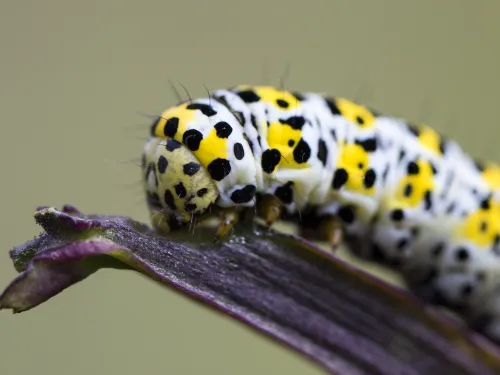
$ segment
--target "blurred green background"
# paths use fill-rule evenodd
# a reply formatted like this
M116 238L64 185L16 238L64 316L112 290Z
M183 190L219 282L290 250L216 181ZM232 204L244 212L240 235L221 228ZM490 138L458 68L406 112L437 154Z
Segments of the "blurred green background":
M112 0L89 1L3 1L0 17L1 62L0 79L1 112L0 161L3 174L2 193L0 283L2 289L16 274L8 257L7 250L39 234L32 215L36 206L72 204L88 213L124 214L142 221L148 220L140 186L138 162L143 142L148 135L150 120L140 113L156 114L176 101L167 80L180 81L193 96L205 95L204 85L213 90L241 83L278 84L288 64L291 70L284 84L289 89L326 92L359 100L381 111L416 121L425 121L463 143L474 155L500 160L500 153L496 144L500 55L498 46L500 1L308 1L302 2L256 0L244 3L233 1ZM319 374L323 372L300 357L223 316L208 310L132 272L102 271L37 308L17 316L3 311L0 315L0 374L197 374Z

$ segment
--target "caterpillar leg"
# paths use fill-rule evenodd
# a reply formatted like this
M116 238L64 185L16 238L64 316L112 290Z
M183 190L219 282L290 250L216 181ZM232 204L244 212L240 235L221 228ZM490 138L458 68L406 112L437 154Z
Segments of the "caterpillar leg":
M264 195L257 200L257 215L265 221L266 225L270 228L274 223L281 216L282 210L282 204L280 200L276 196L272 195Z
M337 215L328 215L322 219L319 228L319 235L321 239L329 243L331 247L334 252L337 250L343 239L342 223L340 219Z
M220 211L220 221L216 233L215 237L214 242L216 242L226 236L238 221L240 212L234 209L224 209Z

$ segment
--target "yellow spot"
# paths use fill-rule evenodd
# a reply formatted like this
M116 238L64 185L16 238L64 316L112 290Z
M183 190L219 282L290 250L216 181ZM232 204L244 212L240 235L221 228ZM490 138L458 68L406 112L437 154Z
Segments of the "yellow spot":
M420 130L418 138L421 144L427 148L441 155L442 151L440 146L441 144L441 138L439 134L435 130L430 127L426 125L421 125Z
M400 180L394 199L394 203L399 207L403 208L410 207L415 207L425 200L425 196L428 191L432 192L435 186L434 181L434 175L431 164L429 162L421 160L417 160L416 164L417 164L419 170L417 174L409 174Z
M238 91L249 90L255 91L255 92L261 99L261 101L275 106L277 108L283 110L292 110L300 108L301 103L290 91L280 90L274 87L266 86L253 86L243 85L236 88Z
M363 147L357 144L343 144L340 149L340 154L337 167L345 169L348 175L348 179L345 185L348 191L361 192L364 194L372 196L375 192L374 186L367 188L364 185L364 178L366 173L370 168L369 154L365 151Z
M482 175L491 189L499 189L500 187L500 166L497 165L492 163L488 163L485 169L483 170Z
M170 108L162 112L160 121L156 127L155 132L155 136L162 138L166 138L164 129L169 119L178 118L177 130L173 138L178 141L182 143L182 137L188 126L190 122L194 120L196 115L196 111L185 108L191 103L186 103L175 107ZM168 128L167 131L168 134Z
M282 166L286 168L300 169L308 167L308 163L296 163L293 156L293 151L301 139L301 130L297 130L288 125L275 122L270 124L267 135L267 141L270 149L276 149L280 151L282 157L278 166Z
M467 217L462 227L463 234L468 240L479 246L491 246L494 244L496 236L500 233L500 206L497 204L493 204L487 209L480 209L469 215Z
M363 128L368 128L374 125L375 118L372 112L365 107L343 98L336 98L335 103L340 112L345 118Z
M198 150L194 152L195 155L203 166L207 167L214 159L220 158L227 159L228 154L227 145L227 139L217 137L215 128L210 131L210 132L201 142Z

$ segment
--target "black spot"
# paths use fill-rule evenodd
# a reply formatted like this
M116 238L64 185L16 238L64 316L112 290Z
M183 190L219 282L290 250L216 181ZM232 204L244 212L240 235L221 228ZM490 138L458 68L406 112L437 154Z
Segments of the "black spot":
M301 130L305 124L306 122L305 118L301 116L292 116L286 119L279 119L280 124L289 125L292 129L297 130Z
M441 153L441 154L445 154L446 148L446 142L444 140L440 139L439 144L439 149Z
M253 143L245 134L245 139L247 140L250 150L252 153L253 155L254 153L253 147Z
M376 151L377 147L377 139L375 138L368 138L370 139L360 140L355 140L355 143L359 145L367 152L372 152Z
M186 108L189 110L200 110L205 116L210 117L216 115L217 113L210 105L201 103L191 103L193 104L189 104Z
M497 234L494 239L493 247L497 248L496 247L500 244L500 235L498 234Z
M243 145L240 143L235 143L233 147L233 151L235 156L237 160L239 160L243 159L244 155L245 155Z
M438 244L434 246L431 250L431 253L432 257L436 258L440 256L443 252L445 247L445 244L443 243L438 243Z
M488 223L486 221L482 221L480 224L480 226L479 230L483 232L486 232L488 227Z
M429 162L430 166L432 170L432 172L434 175L437 174L437 169L433 163Z
M168 139L166 145L166 149L171 152L175 150L176 149L180 148L182 144L181 143L177 141L172 139Z
M456 206L456 202L451 202L449 206L447 207L446 212L446 213L450 214L451 213L455 210Z
M461 295L464 297L470 296L472 293L474 289L474 286L470 283L466 283L462 286L461 291Z
M162 207L159 196L155 193L147 192L147 197L146 199L148 204L152 207L161 209Z
M356 116L356 122L360 125L364 125L365 121L364 120L361 116Z
M186 202L184 206L186 212L192 212L196 210L197 208L196 204L192 203Z
M277 99L276 102L279 107L283 108L287 108L289 107L289 103L286 101L282 99Z
M203 197L208 191L208 189L207 188L203 188L199 190L198 190L196 194L197 194L198 197Z
M216 129L216 134L218 138L228 138L232 132L233 129L232 128L228 123L224 121L221 121L216 124L215 124L214 128Z
M394 221L399 222L403 220L404 218L404 213L402 209L394 209L391 213L391 219Z
M290 182L286 184L277 188L276 189L274 193L276 197L277 197L285 204L291 204L293 201L293 191L292 187L293 183Z
M239 204L246 203L250 201L254 198L256 191L256 186L254 185L248 185L244 187L244 188L236 190L233 191L230 197L233 202Z
M464 262L468 260L469 258L469 253L467 249L462 247L461 247L457 249L455 254L456 260L460 262Z
M200 164L193 162L189 162L191 163L184 164L183 169L184 174L191 176L198 172L201 166L200 165Z
M410 124L408 124L408 129L414 136L419 137L420 133L420 129L414 125Z
M158 167L158 171L163 174L166 170L168 166L168 162L166 158L162 155L161 155L158 160L157 167Z
M173 210L176 210L176 207L174 201L174 197L170 190L165 190L164 195L164 199L169 208Z
M478 171L483 172L485 170L485 166L483 162L478 160L474 160L474 163L475 165L478 170Z
M363 183L366 189L370 188L375 184L376 180L376 174L374 170L370 168L365 174Z
M401 149L399 153L398 160L399 161L400 161L405 157L406 153L406 151L402 149Z
M337 190L341 188L347 181L348 179L348 175L347 171L343 168L340 168L335 171L334 176L332 183L332 185L333 189Z
M164 130L164 135L168 137L173 138L175 135L178 129L179 119L178 117L172 117L167 120L163 130Z
M333 115L341 115L341 113L336 104L334 100L335 99L325 99L325 102L332 114Z
M194 129L190 129L185 132L183 136L183 143L192 151L197 151L199 148L201 140L202 142L203 137L202 133L199 131Z
M318 143L318 152L317 156L320 161L322 162L323 166L325 166L327 162L328 151L327 148L325 141L322 139L320 139Z
M406 238L401 238L396 244L396 248L399 250L403 250L408 244L408 239Z
M288 141L288 146L291 147L293 147L295 145L295 141L291 139Z
M481 209L486 210L490 209L490 199L486 199L481 202Z
M178 183L180 184L175 185L175 191L178 198L183 198L186 196L187 192L182 182Z
M338 210L338 215L343 222L348 224L352 224L355 220L355 216L353 208L350 206L343 206Z
M334 141L337 141L337 137L335 129L331 129L330 132L332 137Z
M384 183L387 179L390 169L389 165L386 165L386 166L382 175L382 181L384 181Z
M484 282L485 281L487 276L485 272L483 271L477 271L476 276L475 274L477 281L482 282Z
M291 94L295 97L298 102L299 100L299 102L304 100L305 98L303 94L296 92L292 92Z
M247 91L241 91L236 94L246 103L254 103L260 101L261 99L255 92L250 90L245 90Z
M231 167L230 162L226 159L217 158L208 165L207 169L211 177L216 181L220 181L228 175L231 171Z
M261 164L262 168L265 173L272 173L277 165L279 164L281 157L281 153L276 149L268 149L262 153Z
M253 127L257 130L258 130L258 125L255 117L252 113L251 118L251 123Z
M412 227L414 228L411 228L411 236L413 237L417 237L420 233L420 228L416 227Z
M296 163L300 164L302 163L306 163L309 159L311 155L311 150L308 144L302 139L300 139L300 140L295 148L293 152L294 159Z
M419 172L419 168L418 164L413 161L410 161L407 166L407 174L410 175L417 175Z
M371 256L373 260L381 263L385 263L387 262L387 258L383 251L382 251L381 247L376 244L373 244L372 247L371 252Z
M424 196L424 209L426 210L430 210L432 207L431 191L427 190Z
M261 137L259 134L257 138L257 142L261 147L262 143L261 141Z
M413 185L409 183L405 186L403 193L404 196L406 197L410 197L412 195L413 191Z
M240 125L244 126L245 122L244 116L242 112L238 111L231 111L234 116L235 116L237 120L240 124Z

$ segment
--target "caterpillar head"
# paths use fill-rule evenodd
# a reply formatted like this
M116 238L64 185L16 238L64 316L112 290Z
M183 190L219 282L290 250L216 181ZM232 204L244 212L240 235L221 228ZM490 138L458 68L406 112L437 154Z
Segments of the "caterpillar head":
M152 138L146 143L143 155L143 182L154 227L163 231L168 231L182 227L194 220L198 222L208 217L219 195L218 190L210 175L190 150L176 140L168 138Z

